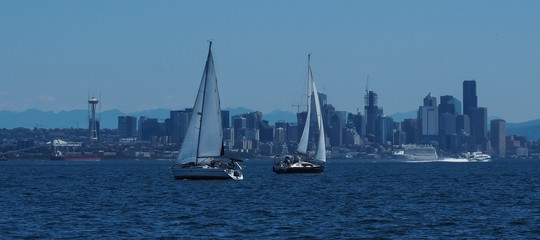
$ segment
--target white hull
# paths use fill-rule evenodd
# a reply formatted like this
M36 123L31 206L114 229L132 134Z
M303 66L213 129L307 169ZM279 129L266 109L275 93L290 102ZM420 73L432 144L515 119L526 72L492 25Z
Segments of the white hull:
M243 173L239 170L226 168L216 167L211 167L206 165L204 166L191 166L187 167L175 166L171 168L172 173L175 179L190 179L194 180L201 179L211 180L220 179L224 179L243 180Z
M491 157L491 156L482 152L475 152L471 153L466 153L465 156L468 160L470 162L486 162L490 161Z
M475 158L471 159L468 159L469 162L489 162L490 160L490 158L484 159L480 159Z

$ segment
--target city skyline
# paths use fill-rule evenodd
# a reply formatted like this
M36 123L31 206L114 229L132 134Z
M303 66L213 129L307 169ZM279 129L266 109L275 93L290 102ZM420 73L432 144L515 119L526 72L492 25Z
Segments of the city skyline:
M312 53L312 69L321 91L329 96L328 101L337 109L349 112L363 111L366 80L369 74L369 88L378 94L379 104L387 114L414 111L422 104L422 98L430 92L437 97L451 95L463 102L462 81L475 79L477 84L478 106L488 107L490 116L498 116L509 122L523 122L540 118L540 113L521 107L524 103L539 103L540 97L535 90L540 88L540 73L535 64L540 57L540 35L535 30L540 26L540 19L535 10L540 3L529 1L512 4L501 1L471 2L436 2L422 1L383 3L379 2L294 2L279 1L254 3L247 1L223 2L170 2L160 1L149 4L142 1L94 2L74 2L64 1L23 3L16 1L5 1L0 9L0 28L5 30L0 42L0 78L4 84L0 92L0 110L19 111L34 109L57 112L85 108L86 96L97 96L103 103L103 110L116 109L127 112L155 109L182 109L191 107L203 67L208 38L213 39L216 67L223 108L245 107L267 113L277 109L296 113L294 105L302 102L307 68L307 53Z

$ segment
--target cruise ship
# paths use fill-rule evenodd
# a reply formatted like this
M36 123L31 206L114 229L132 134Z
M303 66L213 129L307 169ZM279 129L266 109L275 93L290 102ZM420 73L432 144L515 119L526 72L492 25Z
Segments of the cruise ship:
M393 157L397 159L420 160L438 160L438 155L436 150L433 146L425 145L402 145L394 147Z

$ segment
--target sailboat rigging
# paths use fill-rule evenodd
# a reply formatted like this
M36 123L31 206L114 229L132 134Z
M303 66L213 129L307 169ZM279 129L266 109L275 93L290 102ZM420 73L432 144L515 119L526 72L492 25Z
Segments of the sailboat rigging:
M273 171L277 173L319 173L324 171L326 160L325 135L319 98L310 64L310 53L308 56L308 78L307 113L304 127L302 135L296 151L296 155L275 156ZM317 123L318 136L316 146L316 151L315 156L310 156L308 150L309 136L311 124L311 103L313 99Z
M210 41L208 54L203 75L193 109L193 113L189 122L187 131L185 136L175 165L170 168L173 174L175 179L228 179L243 180L242 168L238 163L241 159L225 158L223 148L223 131L221 123L221 113L219 96L212 52L212 42Z

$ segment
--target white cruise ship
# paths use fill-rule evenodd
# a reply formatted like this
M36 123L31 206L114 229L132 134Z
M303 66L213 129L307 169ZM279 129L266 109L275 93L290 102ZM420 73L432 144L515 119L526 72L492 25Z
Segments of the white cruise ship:
M398 159L421 160L438 160L438 155L436 150L433 146L425 145L402 145L394 147L393 157Z

